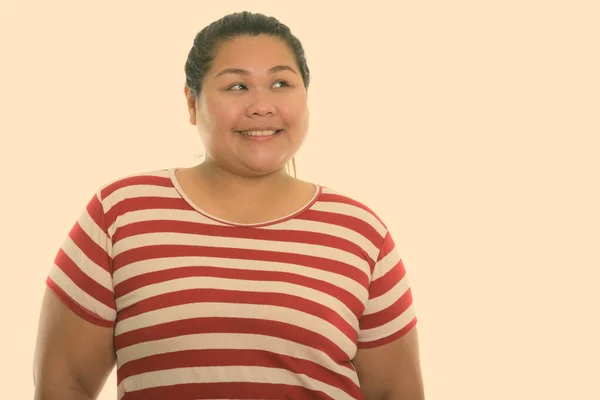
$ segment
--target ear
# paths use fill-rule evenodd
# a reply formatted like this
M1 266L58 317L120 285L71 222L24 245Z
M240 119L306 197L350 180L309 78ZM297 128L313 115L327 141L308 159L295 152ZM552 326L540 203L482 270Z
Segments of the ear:
M195 125L196 125L196 100L192 95L190 90L186 84L184 87L184 93L186 98L189 115L190 115L189 120L190 124Z

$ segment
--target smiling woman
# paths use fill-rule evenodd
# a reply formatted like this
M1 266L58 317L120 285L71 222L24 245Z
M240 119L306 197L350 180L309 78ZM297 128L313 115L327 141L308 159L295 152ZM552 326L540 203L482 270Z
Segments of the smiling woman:
M295 56L288 43L278 37L259 35L234 37L214 46L219 49L209 63L211 68L204 73L192 71L196 63L190 60L196 55L193 48L187 62L188 82L185 88L190 114L190 122L198 127L206 148L207 159L211 162L227 166L228 170L234 169L238 175L254 176L267 174L278 171L290 161L303 143L308 129L307 87L308 83L308 67L299 67L298 60L305 63L303 53ZM199 75L198 79L190 80L190 76ZM201 86L190 82L201 82Z
M290 175L286 169L308 134L309 116L307 101L309 73L301 43L276 18L245 12L228 15L199 32L185 64L186 80L184 90L190 123L198 129L206 149L206 160L192 168L168 168L120 178L99 188L66 238L49 273L40 320L34 372L37 399L95 399L116 363L119 399L282 398L309 399L423 399L415 312L410 284L400 254L385 224L367 206L334 190Z

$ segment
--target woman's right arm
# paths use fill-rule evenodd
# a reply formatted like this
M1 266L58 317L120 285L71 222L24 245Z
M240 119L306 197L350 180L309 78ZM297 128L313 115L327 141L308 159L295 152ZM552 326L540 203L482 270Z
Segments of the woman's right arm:
M82 318L67 307L63 303L53 291L47 288L43 299L39 321L33 372L35 391L34 400L93 400L97 398L114 366L116 359L114 349L113 329L93 324Z

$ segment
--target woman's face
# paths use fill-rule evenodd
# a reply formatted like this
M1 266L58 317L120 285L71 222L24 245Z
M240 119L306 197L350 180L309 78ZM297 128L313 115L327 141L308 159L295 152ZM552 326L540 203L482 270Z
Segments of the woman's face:
M308 126L307 92L293 54L285 42L277 38L266 36L248 37L235 38L225 43L219 48L211 68L205 76L199 98L194 101L186 89L191 123L197 125L206 149L207 159L232 172L247 176L260 176L280 170L296 153L306 137Z

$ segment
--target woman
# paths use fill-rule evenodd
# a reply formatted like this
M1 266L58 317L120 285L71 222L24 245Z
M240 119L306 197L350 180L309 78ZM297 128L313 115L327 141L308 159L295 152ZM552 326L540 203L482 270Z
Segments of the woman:
M197 126L206 148L206 159L196 167L155 171L122 178L100 187L62 245L48 277L39 326L34 373L37 399L95 399L116 363L119 398L126 400L224 398L265 399L423 399L415 315L410 289L399 254L384 223L364 205L330 189L292 177L286 169L303 142L308 130L307 94L309 71L301 44L284 24L263 15L245 12L228 15L199 32L187 59L185 92L191 124Z

